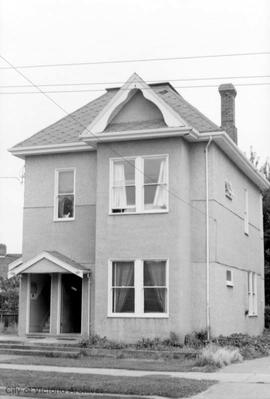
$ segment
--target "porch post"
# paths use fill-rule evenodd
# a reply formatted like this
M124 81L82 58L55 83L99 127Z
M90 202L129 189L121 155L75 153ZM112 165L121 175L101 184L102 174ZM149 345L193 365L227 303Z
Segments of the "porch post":
M51 308L50 327L50 334L55 335L57 334L57 325L58 317L60 317L60 315L58 315L58 305L57 307L58 301L58 297L61 293L58 292L58 273L52 273L51 276Z

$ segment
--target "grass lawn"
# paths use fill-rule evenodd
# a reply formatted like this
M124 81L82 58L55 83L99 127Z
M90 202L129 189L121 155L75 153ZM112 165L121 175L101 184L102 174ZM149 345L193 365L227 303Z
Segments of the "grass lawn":
M64 374L65 373L42 372L22 371L14 370L1 370L0 381L0 386L9 388L14 387L20 387L25 389L19 395L29 396L31 386L33 397L60 397L62 398L67 397L71 398L71 392L88 393L92 392L99 393L129 394L140 395L153 395L166 396L172 398L178 398L189 397L205 390L212 385L216 381L201 381L189 379L174 378L161 376L141 377L120 377L96 375ZM51 396L48 394L41 395L41 388L62 391L58 394L51 392ZM76 398L85 397L85 396L76 394ZM39 391L34 390L38 387ZM6 392L12 392L7 390Z
M23 364L45 365L62 366L77 367L102 368L111 368L135 370L164 371L212 371L215 369L211 366L205 367L195 368L195 359L178 359L164 360L160 359L156 360L136 359L125 359L117 358L84 356L78 359L53 358L34 356L19 356L16 358L1 361L4 363Z

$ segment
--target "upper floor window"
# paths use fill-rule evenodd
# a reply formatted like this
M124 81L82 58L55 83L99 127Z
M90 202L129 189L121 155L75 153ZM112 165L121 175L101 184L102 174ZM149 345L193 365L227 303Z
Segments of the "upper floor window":
M248 197L248 191L246 188L244 191L244 232L247 236L249 233L249 214Z
M111 177L110 181L111 191L111 197L110 212L115 213L146 212L160 212L168 210L168 157L164 155L156 156L142 156L111 160Z
M56 170L55 183L55 195L54 216L55 220L74 220L74 206L75 184L75 169L62 169L60 170Z

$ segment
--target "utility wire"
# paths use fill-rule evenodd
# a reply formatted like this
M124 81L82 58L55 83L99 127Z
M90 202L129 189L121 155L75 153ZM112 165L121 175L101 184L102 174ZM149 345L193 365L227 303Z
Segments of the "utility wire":
M172 57L152 58L129 59L115 60L107 60L101 61L103 60L85 62L69 63L42 64L28 65L20 65L14 66L15 68L22 69L38 68L59 67L75 66L94 65L117 64L129 63L146 62L174 61L179 60L207 59L212 58L231 57L246 56L250 56L269 55L270 51L262 51L260 52L254 52L236 53L214 54L199 55L183 56ZM12 65L8 67L0 67L0 69L14 69Z
M61 110L78 124L86 130L92 135L96 137L98 142L101 139L89 130L87 126L85 126L79 121L70 113L67 111L60 105L51 97L40 89L36 84L16 67L11 64L7 59L0 54L0 58L5 61L8 65L27 81L41 93ZM191 204L176 194L172 191L166 188L166 191L179 200L203 215L206 216L206 213ZM150 178L151 181L153 179L142 172L142 171L130 162L121 154L110 145L109 144L110 149L122 159L130 163L134 169L138 170L144 177ZM216 222L216 219L211 216L209 217L212 219Z
M41 91L37 92L35 91L5 92L1 92L0 90L0 95L10 95L31 94L47 94L68 93L72 93L93 92L102 92L106 90L105 88L101 89L91 89L69 90L57 90ZM212 88L216 88L220 85L187 85L185 86L174 86L175 89L183 89ZM256 83L235 83L234 85L237 87L258 86L266 86L270 85L270 82L260 82ZM150 88L146 88L143 90L149 90L153 89L151 87ZM117 88L107 88L110 89L119 89ZM122 87L122 90L130 90L128 89L123 89Z
M238 76L207 77L191 78L167 79L148 80L148 83L161 83L168 82L189 81L202 81L226 79L245 79L266 78L270 78L270 75L240 75ZM105 82L86 82L64 83L37 84L40 87L49 87L53 86L56 87L61 86L59 87L68 86L87 86L92 85L90 86L101 85L122 85L126 82L122 81L109 81ZM0 85L0 88L21 88L32 87L32 85Z

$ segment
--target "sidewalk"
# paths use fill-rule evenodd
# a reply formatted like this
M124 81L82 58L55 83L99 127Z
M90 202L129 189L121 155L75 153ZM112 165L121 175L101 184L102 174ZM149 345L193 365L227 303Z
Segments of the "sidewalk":
M0 363L0 369L36 371L43 372L65 373L86 374L106 375L111 376L119 376L138 377L158 375L201 380L216 380L220 382L237 383L265 383L270 384L270 357L266 358L258 359L230 366L217 372L210 373L196 372L172 372L156 371L134 370L117 369L95 368L73 367L65 367L41 365L32 365L16 364Z

